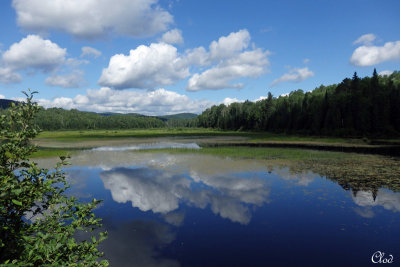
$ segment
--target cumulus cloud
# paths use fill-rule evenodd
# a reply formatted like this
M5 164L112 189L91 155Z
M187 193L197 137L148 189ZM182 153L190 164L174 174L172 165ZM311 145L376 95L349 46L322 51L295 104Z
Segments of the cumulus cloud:
M163 43L154 43L149 46L141 45L134 50L130 50L129 55L118 54L111 57L108 68L103 69L102 74L99 80L99 85L112 87L117 89L134 88L141 88L152 89L157 86L169 85L175 82L185 78L189 75L189 68L179 56L175 47L169 44Z
M256 102L261 101L265 99L268 99L268 96L259 96L258 98L251 100L245 100L234 98L227 97L223 99L223 101L219 104L223 104L227 106L228 106L233 103L241 103L247 101Z
M370 33L369 34L365 34L359 37L358 39L353 42L353 45L361 44L366 45L371 45L372 43L376 38L376 36L374 34Z
M378 75L383 76L389 76L394 72L389 70L385 70L378 73L380 74Z
M148 115L157 115L172 114L186 112L199 113L216 103L209 101L192 100L185 95L163 89L159 89L154 91L125 91L115 90L104 87L99 90L93 90L89 89L85 95L80 94L73 98L61 97L51 100L39 99L38 103L46 108L51 107L58 107L68 109L75 109L98 112L138 113Z
M83 71L75 71L71 73L66 75L53 75L47 78L45 81L46 84L52 86L59 86L65 88L77 88L82 86L86 83L83 77L84 73Z
M66 1L60 0L13 0L12 5L16 12L18 25L28 30L39 31L59 30L74 35L75 37L88 39L99 38L103 38L111 33L135 37L151 36L159 32L165 31L173 21L172 15L157 5L157 0L73 0Z
M253 102L256 102L261 101L265 99L268 99L268 96L260 96L260 97L254 100Z
M21 75L13 71L12 69L8 68L0 68L0 83L16 83L21 81L22 79Z
M242 100L238 100L240 99L227 97L221 102L225 105L228 106L233 103L241 102L245 102Z
M89 57L87 56L97 58L102 55L101 51L98 50L94 48L87 46L85 46L80 49L82 50L81 57Z
M5 99L5 96L0 94L0 99Z
M310 71L307 66L304 68L294 68L290 69L288 73L285 74L279 78L274 80L271 84L271 86L274 86L280 83L285 82L300 82L314 76L314 72Z
M178 29L173 29L163 34L161 40L163 42L171 44L182 44L183 42L182 31Z
M361 46L356 49L353 53L350 59L350 63L356 66L370 66L378 64L386 61L393 60L400 60L400 40L395 42L388 42L383 45L385 46Z
M195 91L209 89L214 90L228 88L243 88L243 83L231 83L241 78L251 77L255 78L266 72L266 69L269 65L268 55L270 53L259 48L253 48L252 50L242 51L248 47L250 39L250 35L247 30L242 30L222 37L217 41L213 41L209 47L209 53L205 53L204 48L188 54L194 58L199 58L198 54L202 53L204 57L202 61L203 65L215 63L215 65L201 73L195 73L189 80L186 89L189 91Z
M255 50L243 52L236 56L223 61L217 65L199 74L195 74L188 80L187 91L196 91L206 89L210 89L214 90L228 88L243 88L243 83L232 83L232 81L245 77L257 77L265 72L265 67L270 64L267 58L268 52L265 52L260 49L255 49Z
M2 56L2 63L12 70L32 69L37 70L41 70L45 72L49 72L54 70L65 62L66 52L66 48L61 48L56 44L48 40L46 40L37 35L29 35L19 42L12 45Z
M210 44L209 48L210 52L210 58L228 58L240 51L248 47L250 40L250 33L244 29L237 32L231 32L228 36L224 36L220 37L218 41L214 41Z
M186 89L192 91L207 89L242 88L243 83L232 83L233 81L248 77L255 78L266 72L266 68L269 64L268 58L269 52L258 48L253 48L249 50L245 50L249 45L250 35L246 29L241 31L224 36L211 43L208 51L203 47L199 47L187 50L182 54L177 53L177 48L165 42L157 43L153 43L148 46L142 45L130 51L129 55L118 54L111 57L108 67L104 69L99 80L99 85L120 89L133 88L152 89L158 86L170 85L174 83L190 76L190 69L196 67L210 67L201 73L194 73L188 82Z

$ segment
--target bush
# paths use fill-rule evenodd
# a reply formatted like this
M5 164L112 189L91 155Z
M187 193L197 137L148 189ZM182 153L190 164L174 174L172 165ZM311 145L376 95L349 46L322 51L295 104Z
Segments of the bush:
M91 232L101 226L100 219L95 217L92 211L100 201L95 199L85 204L78 202L76 198L66 196L65 192L68 188L64 172L60 168L66 164L65 158L60 158L61 162L57 164L55 170L50 170L39 168L36 163L29 160L29 156L37 149L31 144L31 140L40 132L33 122L34 118L40 107L31 100L36 92L23 93L26 95L26 103L12 104L10 108L0 116L0 263L28 266L55 265L70 265L108 266L108 261L98 261L103 254L96 248L99 243L106 238L106 232L91 236L90 240L78 240L77 236L87 232Z

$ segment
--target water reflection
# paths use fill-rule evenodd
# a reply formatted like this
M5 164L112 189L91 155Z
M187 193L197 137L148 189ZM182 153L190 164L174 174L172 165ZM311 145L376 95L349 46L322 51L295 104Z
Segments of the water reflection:
M133 169L120 167L109 171L100 172L100 176L106 189L110 190L114 201L121 203L124 203L128 201L132 202L132 206L138 208L143 211L148 211L150 210L156 213L167 213L178 208L178 204L179 198L187 192L191 182L183 176L146 168L141 168Z
M100 177L103 182L106 189L110 190L114 201L121 203L131 202L133 207L136 207L143 211L151 211L155 213L161 213L165 215L166 220L175 224L180 224L183 219L181 215L167 215L178 209L180 202L200 208L204 208L210 205L212 211L220 216L242 224L246 224L250 222L251 216L249 206L259 206L266 202L269 192L266 180L259 177L241 177L234 174L227 174L215 176L202 175L192 170L189 176L170 171L163 171L144 167L138 168L128 168L120 167L110 170L101 172Z
M199 145L195 143L185 143L165 142L156 142L158 143L140 144L128 146L104 146L91 149L94 151L120 151L139 150L162 149L169 148L175 148L196 149L200 149Z
M351 180L330 170L323 176L315 174L318 166L308 165L295 167L291 165L271 167L267 161L250 159L236 159L195 154L145 153L133 151L86 151L73 156L72 161L74 168L67 170L72 180L74 194L105 199L104 206L96 210L97 215L105 219L104 226L110 236L101 246L113 266L193 266L222 265L235 266L258 265L286 265L295 266L297 262L309 266L334 265L364 265L369 263L371 253L379 249L390 251L398 245L399 228L400 194L391 188L381 190L382 184L378 178L365 184L356 177Z
M176 236L169 226L153 221L136 220L119 225L117 228L108 228L108 238L104 242L100 244L99 248L106 252L105 256L109 261L112 266L144 266L148 267L155 266L180 266L178 261L166 258L163 258L159 251L161 249L168 245L175 240Z
M356 213L363 217L367 218L371 218L375 216L375 212L371 208L380 206L387 210L395 212L400 212L400 193L396 193L385 189L380 189L376 192L368 191L359 191L355 193L352 197L354 201L360 208L355 209Z
M286 180L294 181L295 182L299 185L303 186L307 186L313 182L316 176L315 174L307 170L306 172L296 173L290 172L289 168L285 168L281 169L275 169L275 172L282 178Z

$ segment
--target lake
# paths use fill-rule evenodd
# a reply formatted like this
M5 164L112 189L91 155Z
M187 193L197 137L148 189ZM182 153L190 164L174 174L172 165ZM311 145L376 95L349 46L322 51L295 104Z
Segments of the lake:
M103 230L108 230L109 236L100 246L112 266L365 266L379 260L392 259L395 264L400 261L400 194L396 187L380 186L379 182L366 186L328 178L306 168L300 171L284 165L272 166L264 160L225 157L195 153L145 152L141 150L173 147L178 148L202 149L192 142L164 142L149 143L126 146L105 146L79 152L72 157L70 167L64 168L72 185L70 192L84 201L94 198L104 200L94 213L103 219ZM45 166L51 165L54 159L40 159L39 164ZM372 255L379 251L382 257Z

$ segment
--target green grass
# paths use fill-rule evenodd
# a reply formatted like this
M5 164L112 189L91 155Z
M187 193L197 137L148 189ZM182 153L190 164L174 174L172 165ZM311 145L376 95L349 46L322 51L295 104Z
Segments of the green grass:
M123 130L94 130L80 131L76 130L70 131L45 131L39 134L37 138L40 139L51 139L57 141L79 141L103 139L128 138L143 138L156 137L185 136L239 136L243 135L239 132L231 131L221 131L212 129L198 128L156 128L152 129L145 129Z
M209 136L237 136L249 138L249 142L255 142L253 143L270 141L277 142L305 142L328 143L336 143L366 144L366 140L360 139L338 138L326 137L304 136L280 134L261 132L228 131L223 131L214 129L200 128L155 128L153 129L114 130L91 130L81 131L77 130L65 131L46 131L39 134L38 139L48 139L56 141L70 141L75 142L93 140L97 140L125 138L144 138L165 137L178 136L182 137Z
M70 156L74 154L76 152L74 151L62 149L43 149L39 148L38 151L34 152L31 156L33 158L42 158L55 157L66 156Z

